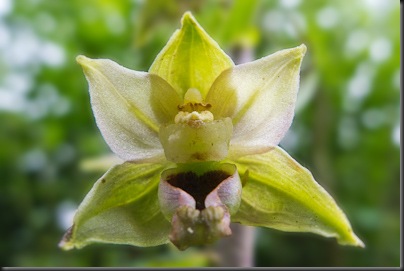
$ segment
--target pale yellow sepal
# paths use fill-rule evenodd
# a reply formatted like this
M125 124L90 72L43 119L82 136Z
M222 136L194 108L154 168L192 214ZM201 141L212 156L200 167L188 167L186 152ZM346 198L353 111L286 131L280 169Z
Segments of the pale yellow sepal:
M81 203L75 215L72 227L68 230L59 244L60 247L66 250L83 247L96 242L120 244L128 244L138 246L155 246L167 243L170 225L160 210L157 195L158 184L160 179L160 174L166 165L156 164L135 164L127 162L113 167L97 181Z
M243 188L241 205L238 212L232 217L232 221L252 226L262 226L284 231L301 232L312 232L327 237L335 237L340 244L364 247L364 243L355 235L345 214L338 206L335 201L314 179L310 171L302 166L280 148L278 146L266 154L244 156L235 162L241 176L248 172L248 179Z
M121 66L109 59L91 59L84 56L77 56L77 62L82 66L88 81L92 107L97 124L105 140L113 151L121 158L126 161L158 162L164 160L164 154L158 136L159 127L163 123L173 122L177 111L177 105L181 103L181 99L169 84L159 77L145 72L134 71Z

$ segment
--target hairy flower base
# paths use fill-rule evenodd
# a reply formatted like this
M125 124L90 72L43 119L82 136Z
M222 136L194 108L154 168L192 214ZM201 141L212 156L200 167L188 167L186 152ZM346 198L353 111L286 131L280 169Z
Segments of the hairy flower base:
M230 222L230 216L227 209L222 206L210 206L200 211L188 206L180 206L175 213L172 220L172 229L169 236L171 242L179 249L184 250L190 246L210 244L223 237L231 235Z

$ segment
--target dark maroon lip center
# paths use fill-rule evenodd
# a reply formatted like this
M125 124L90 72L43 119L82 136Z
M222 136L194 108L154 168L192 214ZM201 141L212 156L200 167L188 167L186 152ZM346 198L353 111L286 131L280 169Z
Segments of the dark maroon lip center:
M222 182L232 175L220 170L213 170L205 173L199 176L193 172L186 172L175 174L169 175L167 178L167 182L171 185L175 187L179 188L183 190L189 194L195 199L196 203L196 209L201 210L206 208L205 204L205 200L209 193L210 193Z

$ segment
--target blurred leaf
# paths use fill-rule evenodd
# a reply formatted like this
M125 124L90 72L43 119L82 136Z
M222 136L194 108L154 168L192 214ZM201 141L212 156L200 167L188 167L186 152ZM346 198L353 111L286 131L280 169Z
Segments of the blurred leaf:
M249 47L253 47L257 43L258 39L257 36L258 34L252 24L256 10L258 6L258 0L252 0L248 1L240 0L236 0L232 2L232 7L227 17L221 25L221 34L220 43L227 44L243 43L248 45Z

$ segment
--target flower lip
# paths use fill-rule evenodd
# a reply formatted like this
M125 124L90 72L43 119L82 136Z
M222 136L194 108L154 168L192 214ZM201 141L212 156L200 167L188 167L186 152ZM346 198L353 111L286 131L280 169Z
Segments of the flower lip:
M167 182L171 185L175 187L179 188L183 190L189 194L195 199L196 203L195 209L202 210L206 208L205 204L205 200L208 195L222 182L227 179L231 175L226 172L221 170L208 171L199 177L195 172L186 172L175 174L169 175L167 178Z
M171 223L171 230L169 236L170 241L182 251L191 245L198 245L211 243L220 238L231 234L230 224L232 215L238 210L241 200L241 183L236 166L232 164L209 162L191 164L186 164L180 165L176 168L172 168L163 172L159 186L159 199L161 210L166 217Z
M188 206L194 209L201 211L209 207L220 206L224 207L231 214L238 210L241 199L241 182L236 167L232 164L209 162L211 163L194 163L197 164L205 164L203 171L196 171L191 168L183 167L172 168L164 171L161 176L161 180L159 186L159 200L162 211L168 220L171 220L172 216L177 209L182 206Z

